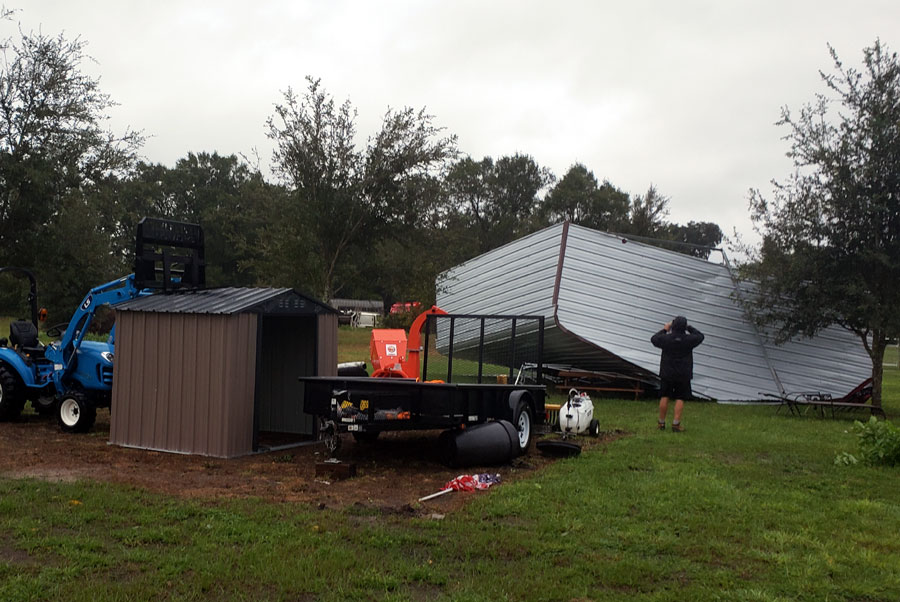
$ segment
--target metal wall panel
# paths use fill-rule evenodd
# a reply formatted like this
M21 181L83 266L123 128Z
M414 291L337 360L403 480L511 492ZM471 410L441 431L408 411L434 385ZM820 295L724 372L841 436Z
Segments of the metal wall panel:
M779 381L786 392L821 390L841 397L869 375L872 367L860 342L844 330L832 327L814 339L775 346L747 320L734 295L735 286L726 266L577 226L560 224L523 238L449 270L450 278L438 283L438 306L455 313L541 313L549 318L545 341L545 362L570 364L585 368L653 378L658 372L659 350L650 345L650 336L676 315L685 315L707 338L695 352L695 394L721 400L753 400L780 393Z
M338 326L338 318L336 314L318 314L316 357L317 367L316 375L321 376L337 376Z
M440 276L437 283L437 303L440 308L450 313L526 314L552 316L553 304L553 284L556 276L563 225L559 224L522 238L455 267Z
M110 434L111 443L134 447L224 457L243 455L252 451L257 317L252 314L218 315L170 314L125 311L118 313L116 355Z

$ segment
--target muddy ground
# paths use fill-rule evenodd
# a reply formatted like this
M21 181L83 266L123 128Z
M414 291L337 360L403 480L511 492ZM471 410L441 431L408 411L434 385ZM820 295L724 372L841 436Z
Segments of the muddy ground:
M345 434L338 458L356 466L356 477L337 479L316 474L316 464L328 457L323 445L315 444L269 452L233 459L225 459L132 449L109 444L109 412L101 410L93 431L82 436L60 433L54 420L26 414L19 421L0 423L0 477L30 477L55 481L94 480L122 484L182 498L211 499L254 497L276 502L306 503L321 508L341 508L356 504L409 513L445 513L459 508L479 493L454 492L424 503L417 502L419 498L438 491L449 480L462 473L499 473L504 482L512 482L532 475L554 461L538 452L532 443L531 453L515 460L511 465L453 469L440 464L437 454L437 432L407 433L384 433L376 443L361 444ZM617 435L608 434L598 439L579 438L586 448L602 448Z

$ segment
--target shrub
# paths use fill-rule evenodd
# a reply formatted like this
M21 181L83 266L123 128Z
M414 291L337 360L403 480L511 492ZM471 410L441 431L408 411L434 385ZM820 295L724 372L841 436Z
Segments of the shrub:
M889 421L879 421L873 415L866 424L856 420L854 426L857 433L861 458L859 460L851 454L844 452L835 458L835 464L850 465L855 464L860 461L868 465L874 465L895 466L900 465L900 428L896 427Z

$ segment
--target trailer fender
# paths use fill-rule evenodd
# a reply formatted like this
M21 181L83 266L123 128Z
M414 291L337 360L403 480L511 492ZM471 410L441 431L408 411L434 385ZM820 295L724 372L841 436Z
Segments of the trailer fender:
M509 420L515 427L518 433L519 449L519 455L526 454L531 442L534 425L534 402L530 393L525 390L514 390L509 397Z

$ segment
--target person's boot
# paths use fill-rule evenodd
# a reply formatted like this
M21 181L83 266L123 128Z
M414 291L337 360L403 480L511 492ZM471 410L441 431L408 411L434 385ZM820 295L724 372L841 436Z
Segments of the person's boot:
M672 426L672 431L675 432L684 432L684 426L679 423L677 424L673 423Z
M658 430L663 431L665 430L666 426L665 422L658 422Z

